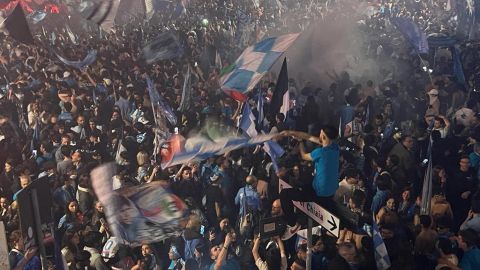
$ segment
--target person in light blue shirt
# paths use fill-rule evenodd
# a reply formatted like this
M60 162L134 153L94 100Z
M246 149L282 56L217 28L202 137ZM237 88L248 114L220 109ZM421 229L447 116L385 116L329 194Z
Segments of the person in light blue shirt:
M257 185L257 181L256 176L250 175L246 177L246 184L244 188L240 188L235 198L235 204L240 206L239 216L243 216L247 214L249 210L261 211L261 200L259 195L255 189L256 183Z
M317 148L310 153L305 152L303 142L300 142L300 154L303 160L314 162L315 173L311 189L307 188L300 189L298 188L283 189L280 194L281 205L288 225L299 228L298 222L297 224L292 201L309 202L315 202L328 209L332 209L334 205L333 197L339 185L339 165L340 150L338 145L335 141L339 131L333 126L324 126L321 131L319 137L312 136L306 133L294 131L285 131L280 134L284 136L291 136L296 139L301 140L306 140L321 145L322 147Z
M463 255L458 266L454 264L449 260L445 258L440 258L437 263L447 265L450 269L473 270L480 269L480 250L477 246L478 242L478 236L476 232L470 228L466 230L461 230L458 234L457 240L459 248L463 249Z

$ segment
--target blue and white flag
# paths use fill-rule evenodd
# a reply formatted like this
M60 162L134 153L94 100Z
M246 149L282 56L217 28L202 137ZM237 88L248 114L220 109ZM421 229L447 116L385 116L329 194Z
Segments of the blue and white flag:
M252 138L242 137L225 137L214 140L198 137L191 138L186 140L184 148L184 151L174 154L170 160L162 161L162 169L180 164L184 164L193 161L201 161L213 156L223 155L231 151L264 143L272 139L276 135L272 134L267 134L265 135L260 135Z
M422 53L426 54L429 50L429 47L426 34L414 21L409 18L403 17L394 17L390 20L404 36L410 43L418 53Z
M31 13L27 16L27 19L31 20L33 24L36 24L44 19L47 15L47 13L43 11L39 10L38 10Z
M258 133L255 126L255 118L248 103L245 103L243 108L242 115L239 126L248 136L252 138L258 136ZM285 152L283 148L279 144L274 141L266 141L263 146L263 150L269 155L272 161L272 165L274 168L275 172L279 172L279 168L277 163L277 159L281 157Z
M151 64L157 61L166 60L172 59L182 55L182 48L180 42L178 38L174 33L170 32L166 32L161 34L154 40L146 45L143 49L143 54L145 59L148 64Z
M263 93L261 89L259 89L257 97L257 106L258 116L257 123L259 126L262 131L264 127L264 117L265 119L264 112L264 100Z
M286 152L284 150L277 142L273 141L268 141L264 143L263 149L270 157L272 161L272 165L274 169L274 170L277 174L279 171L277 160L279 158Z
M374 219L373 224L373 234L374 252L377 268L377 270L386 270L390 268L391 266L391 262L384 242L379 230L378 226Z
M247 48L236 61L230 72L223 75L220 80L222 90L228 94L233 98L240 101L245 101L247 92L253 89L266 73L270 70L273 65L292 44L298 37L299 33L289 34L277 37L268 38L254 45Z
M76 68L80 70L83 70L96 61L97 54L97 50L90 50L87 55L83 60L77 61L71 61L64 58L57 53L55 51L55 54L59 59L61 62L68 66Z
M243 130L249 137L254 137L258 135L258 133L255 126L255 118L251 110L250 106L247 101L247 103L245 103L242 111L242 115L240 119L239 128Z
M68 24L67 24L65 28L66 32L69 37L69 38L74 45L78 45L77 37L75 35L72 31Z
M100 26L104 31L108 32L113 29L114 22L118 9L121 0L88 0L82 2L79 7L79 12L85 19L93 22Z
M91 172L92 186L99 200L104 207L106 218L113 233L113 235L123 240L129 245L133 247L148 243L158 242L179 234L183 230L182 225L185 218L188 218L187 208L183 201L169 191L163 188L159 182L152 182L148 184L117 189L113 190L114 165L111 163L96 168Z
M161 96L160 96L155 88L153 81L151 79L147 78L147 86L150 98L154 111L154 115L156 115L155 111L155 107L157 107L158 105L159 113L162 115L173 125L175 126L177 123L177 118L174 112L171 107L167 104ZM156 117L155 121L157 122L158 120Z

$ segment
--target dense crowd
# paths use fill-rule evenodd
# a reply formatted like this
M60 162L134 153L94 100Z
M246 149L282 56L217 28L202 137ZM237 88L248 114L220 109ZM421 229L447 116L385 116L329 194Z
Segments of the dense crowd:
M389 22L390 15L411 17L429 34L455 35L458 28L455 9L446 11L448 1L383 1L377 4L373 14L354 14L363 21L354 27L367 38L357 45L362 49L361 59L372 59L383 65L376 79L349 75L348 71L328 72L329 78L320 85L292 76L289 81L290 109L286 115L270 111L269 102L275 88L275 76L269 73L247 97L254 116L265 115L266 120L255 128L279 135L274 139L286 152L274 163L262 147L246 148L204 160L161 169L161 156L156 145L156 129L188 137L196 133L213 139L238 135L242 104L221 92L219 82L222 66L227 68L246 47L266 36L302 31L329 21L340 22L354 12L348 1L305 1L249 1L191 0L186 15L178 18L159 12L148 22L134 17L111 33L100 33L94 27L78 24L76 17L59 14L44 20L57 23L45 31L37 25L31 28L37 39L36 45L23 45L0 33L0 164L0 218L5 225L11 269L40 269L40 258L37 248L26 249L20 226L17 198L18 192L38 179L48 178L52 198L55 241L60 252L49 252L49 267L79 269L306 269L307 246L300 230L306 226L306 215L292 216L283 196L279 196L279 179L296 188L314 194L319 151L317 144L339 145L338 168L330 168L337 175L332 200L358 217L358 225L342 221L339 238L323 229L314 234L312 244L312 269L374 269L378 267L371 225L376 224L387 250L392 269L480 269L480 101L473 79L467 76L467 83L459 82L452 70L452 52L445 50L420 58ZM92 187L90 172L100 164L115 161L118 168L113 181L115 188L147 184L156 181L182 199L189 208L189 218L179 236L133 248L111 233L103 208ZM141 48L161 32L176 31L183 41L183 56L146 65ZM148 76L164 99L176 112L177 124L157 120L152 109L146 82ZM293 224L284 234L270 238L259 238L259 220L278 216ZM68 59L83 59L90 49L98 50L97 61L86 70L80 71L57 62L55 52ZM192 71L192 100L188 110L179 110L187 68ZM431 167L431 193L423 192L424 178ZM68 20L74 36L57 24ZM216 51L223 61L221 67L216 60ZM258 106L259 95L266 105ZM430 202L427 212L422 207Z

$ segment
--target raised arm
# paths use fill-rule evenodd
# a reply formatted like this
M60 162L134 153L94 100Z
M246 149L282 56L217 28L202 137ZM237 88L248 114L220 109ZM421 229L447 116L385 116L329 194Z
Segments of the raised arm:
M224 263L225 263L228 252L229 245L231 244L231 235L232 234L228 233L225 238L225 241L221 251L216 261L215 260L214 270L219 270Z
M299 147L301 158L306 161L311 161L313 160L310 153L306 153L306 151L305 151L303 142L300 142Z
M316 144L320 144L320 141L318 137L317 136L313 136L309 134L304 132L287 130L285 131L283 131L279 134L282 136L287 136L300 139L307 140L311 142Z

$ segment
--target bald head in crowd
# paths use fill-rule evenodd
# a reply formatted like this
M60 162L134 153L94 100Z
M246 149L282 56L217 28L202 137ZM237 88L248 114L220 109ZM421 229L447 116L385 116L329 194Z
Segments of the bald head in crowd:
M250 175L246 177L246 184L251 186L255 186L257 183L257 178L255 176L251 175Z
M283 215L283 211L282 211L280 199L276 199L272 204L271 215L272 217L276 217L281 216Z

